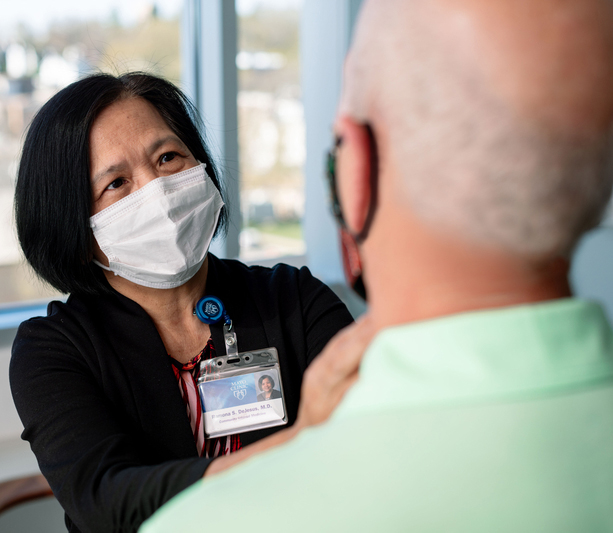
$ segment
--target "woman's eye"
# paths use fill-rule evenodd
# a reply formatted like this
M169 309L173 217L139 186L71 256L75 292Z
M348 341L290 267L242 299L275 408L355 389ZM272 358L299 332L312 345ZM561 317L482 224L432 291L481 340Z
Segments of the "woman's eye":
M124 184L125 180L122 178L117 178L108 185L107 190L112 190L116 189L120 187Z
M173 160L178 154L175 152L169 152L164 154L163 154L160 159L160 162L163 163L167 163Z

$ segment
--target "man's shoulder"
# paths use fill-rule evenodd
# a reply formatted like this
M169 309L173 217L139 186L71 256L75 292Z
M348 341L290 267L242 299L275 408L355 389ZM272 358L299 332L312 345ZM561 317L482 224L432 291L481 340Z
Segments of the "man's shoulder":
M613 449L598 440L613 431L613 386L587 392L581 398L571 394L554 397L551 404L538 399L528 402L502 402L418 410L405 407L330 419L329 423L303 431L290 443L262 454L202 484L198 484L165 506L145 528L144 533L163 532L172 524L184 530L196 525L187 511L205 500L218 511L208 526L223 525L231 515L234 529L266 532L271 525L282 524L296 532L328 531L475 530L518 531L530 529L526 516L546 526L542 530L555 531L560 508L565 508L565 520L580 526L586 511L594 509L591 493L613 497L613 485L606 480L613 476L613 469L604 477L593 473L613 463ZM599 522L613 524L613 509L606 505L596 510ZM252 523L264 507L274 522ZM598 438L586 428L593 424L584 419L599 420ZM564 480L573 480L581 494L567 490ZM251 496L261 492L266 485L265 502ZM240 517L234 514L237 500L241 506Z

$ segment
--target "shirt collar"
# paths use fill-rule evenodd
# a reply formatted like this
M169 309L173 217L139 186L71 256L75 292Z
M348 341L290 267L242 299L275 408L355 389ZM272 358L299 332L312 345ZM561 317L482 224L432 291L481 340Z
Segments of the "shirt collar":
M526 398L538 394L559 392L613 379L613 334L601 307L595 303L569 298L543 303L464 313L432 320L389 328L379 333L369 347L361 364L359 381L349 392L334 416L341 416L351 411L380 410L383 405L402 407L502 399Z

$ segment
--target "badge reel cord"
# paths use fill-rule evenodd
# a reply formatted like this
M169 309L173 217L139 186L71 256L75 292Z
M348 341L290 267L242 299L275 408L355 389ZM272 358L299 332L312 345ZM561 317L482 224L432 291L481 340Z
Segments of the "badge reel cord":
M207 296L200 299L197 303L193 313L202 322L209 325L215 324L223 320L223 326L224 340L226 347L227 356L238 356L237 336L231 319L220 299L214 296Z

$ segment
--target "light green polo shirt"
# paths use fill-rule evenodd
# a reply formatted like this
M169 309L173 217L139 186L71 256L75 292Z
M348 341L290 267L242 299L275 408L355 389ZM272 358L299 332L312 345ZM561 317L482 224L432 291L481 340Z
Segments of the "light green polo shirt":
M572 298L547 303L468 313L392 328L379 333L365 354L358 380L328 423L302 432L294 441L251 459L226 472L198 483L169 502L142 527L144 533L215 531L250 533L277 531L300 532L416 531L421 532L613 532L613 334L599 305Z

